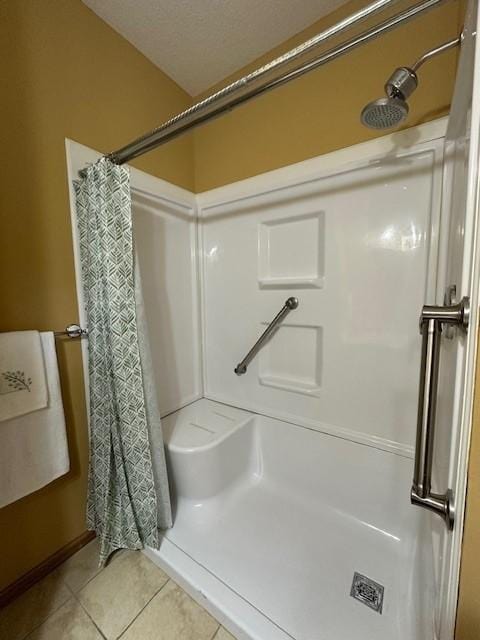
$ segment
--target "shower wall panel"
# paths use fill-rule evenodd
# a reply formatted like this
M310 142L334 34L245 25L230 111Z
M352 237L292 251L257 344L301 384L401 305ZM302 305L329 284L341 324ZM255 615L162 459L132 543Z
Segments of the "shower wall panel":
M185 193L186 197L166 197L166 183L136 171L132 171L132 186L141 179L150 183L150 189L132 189L132 210L134 233L142 284L142 290L160 412L165 415L200 397L202 390L200 370L198 287L196 252L196 220L193 194ZM155 193L155 188L160 189L161 196Z
M435 301L441 194L442 139L437 139L397 149L394 143L388 153L379 155L378 143L372 143L360 161L343 149L339 163L333 160L331 168L314 171L321 158L297 166L289 179L288 168L270 174L199 195L203 250L203 303L205 396L409 456L412 452L416 423L420 346L418 319L422 304ZM290 295L299 298L299 308L291 312L241 377L233 373L236 366Z

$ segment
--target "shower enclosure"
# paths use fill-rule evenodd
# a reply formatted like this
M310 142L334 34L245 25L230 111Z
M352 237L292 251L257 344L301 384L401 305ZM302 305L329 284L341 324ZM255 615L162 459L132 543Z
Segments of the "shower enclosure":
M175 525L163 534L160 549L145 551L240 639L259 640L384 640L453 640L457 596L475 358L479 271L477 245L480 88L475 58L476 1L469 4L451 113L449 117L197 195L131 169L134 232L168 460ZM67 141L70 182L98 153ZM241 361L276 316L277 322L246 363ZM80 319L84 320L81 286L77 267ZM467 297L472 310L456 308ZM418 321L425 304L421 331Z

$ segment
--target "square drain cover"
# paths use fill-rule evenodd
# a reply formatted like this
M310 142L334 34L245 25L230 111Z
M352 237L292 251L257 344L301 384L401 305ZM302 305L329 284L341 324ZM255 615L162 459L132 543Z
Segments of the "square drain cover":
M355 572L350 593L351 596L369 607L375 611L381 614L382 612L384 592L384 587L380 584L363 575Z

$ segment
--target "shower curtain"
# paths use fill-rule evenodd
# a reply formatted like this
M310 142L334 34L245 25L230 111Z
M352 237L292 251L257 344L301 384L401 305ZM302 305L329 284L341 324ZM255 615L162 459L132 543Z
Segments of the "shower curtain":
M128 170L103 158L83 172L81 180L75 183L82 277L89 333L88 339L90 402L90 457L87 514L87 527L96 531L100 541L100 563L104 564L109 555L118 548L140 549L146 545L158 547L158 526L165 528L171 526L172 520L160 419L156 405L140 290L133 245L130 181Z

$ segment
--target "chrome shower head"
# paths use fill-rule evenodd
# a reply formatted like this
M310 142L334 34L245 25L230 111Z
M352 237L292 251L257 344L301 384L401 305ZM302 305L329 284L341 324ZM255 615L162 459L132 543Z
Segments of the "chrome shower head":
M457 46L461 45L463 36L461 35L428 51L417 60L412 67L399 67L392 74L385 85L386 97L374 101L366 105L361 112L361 123L372 129L387 129L398 125L407 117L409 110L406 100L418 86L418 80L416 72L422 65L433 57Z
M391 128L400 124L407 117L409 110L406 100L417 87L418 83L417 77L414 71L407 67L401 67L395 70L385 85L385 90L387 97L378 99L365 106L361 113L361 122L369 128L381 130Z
M364 107L361 113L361 121L366 127L379 130L386 129L399 125L408 115L409 108L407 102L399 98L394 98L386 97L375 100Z

